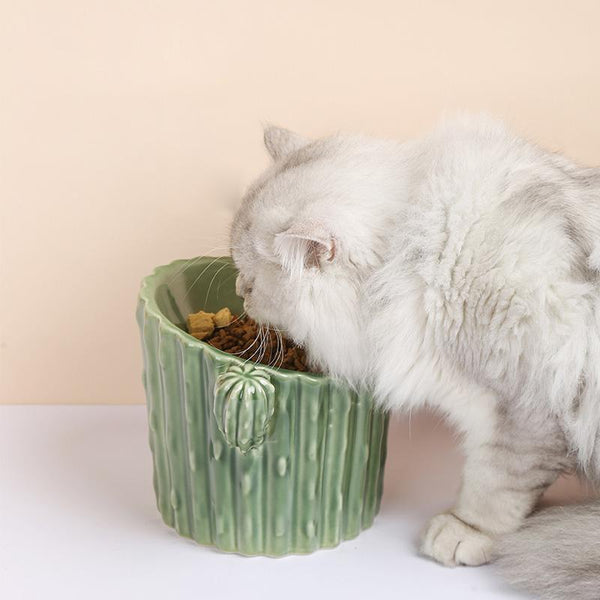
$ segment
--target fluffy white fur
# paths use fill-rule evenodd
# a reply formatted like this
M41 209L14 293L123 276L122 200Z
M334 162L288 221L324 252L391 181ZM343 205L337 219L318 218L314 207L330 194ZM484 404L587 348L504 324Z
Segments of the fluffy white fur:
M393 409L407 409L428 404L442 410L463 435L466 461L462 487L454 509L433 519L423 535L422 552L446 564L478 565L491 559L495 538L517 530L547 486L563 471L578 466L596 478L600 469L600 170L580 168L559 155L551 154L511 134L502 124L483 116L463 116L443 124L425 138L403 143L340 135L312 142L278 127L265 130L265 143L275 162L247 192L232 227L232 256L240 271L238 288L250 316L282 329L306 349L311 360L353 386L370 386L380 404ZM594 575L600 586L599 564Z

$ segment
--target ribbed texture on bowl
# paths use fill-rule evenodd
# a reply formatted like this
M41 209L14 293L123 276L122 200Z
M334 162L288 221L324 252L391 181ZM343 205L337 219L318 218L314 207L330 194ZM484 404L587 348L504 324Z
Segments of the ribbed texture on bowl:
M189 336L163 316L153 300L157 284L163 285L171 279L175 264L157 270L144 281L137 313L144 349L144 373L154 470L154 485L159 509L165 522L182 535L225 551L251 555L279 556L290 553L307 553L322 547L334 546L371 525L380 505L386 448L387 415L374 408L369 396L355 393L325 377L266 368L275 390L275 409L271 425L263 443L245 452L228 444L217 424L214 413L215 385L218 377L232 364L243 364L242 360L219 351Z

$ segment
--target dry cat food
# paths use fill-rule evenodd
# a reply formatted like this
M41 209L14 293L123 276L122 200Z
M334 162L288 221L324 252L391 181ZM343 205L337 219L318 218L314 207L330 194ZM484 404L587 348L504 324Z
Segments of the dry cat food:
M280 368L305 372L309 371L304 350L282 336L278 337L276 332L263 327L263 333L259 334L259 326L254 320L246 316L238 318L227 308L223 308L216 313L212 313L201 311L189 315L187 320L188 332L198 339L203 340L214 347L244 359Z

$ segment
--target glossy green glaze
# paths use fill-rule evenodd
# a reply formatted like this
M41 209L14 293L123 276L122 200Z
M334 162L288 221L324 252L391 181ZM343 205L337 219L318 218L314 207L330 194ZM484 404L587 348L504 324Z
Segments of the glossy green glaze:
M185 316L201 309L214 312L226 305L239 314L242 300L235 295L235 268L229 258L202 257L192 261L178 261L158 268L142 282L137 313L144 355L144 374L157 504L164 521L180 534L225 551L251 555L279 556L290 553L306 553L350 539L372 523L380 505L386 449L387 415L374 408L369 395L356 393L326 377L257 365L218 350L185 333Z
M257 448L264 440L273 419L275 399L275 387L271 382L269 372L253 363L246 364L232 364L217 378L214 391L215 396L214 407L214 414L220 431L230 446L235 446L245 453L253 448Z

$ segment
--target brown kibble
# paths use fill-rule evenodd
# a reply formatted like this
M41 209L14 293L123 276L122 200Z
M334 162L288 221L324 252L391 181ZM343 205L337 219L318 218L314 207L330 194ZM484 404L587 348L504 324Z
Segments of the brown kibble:
M239 319L231 313L230 308L224 307L215 314L202 311L188 315L188 330L191 335L206 342L216 348L238 356L243 359L261 363L280 368L305 372L309 371L304 350L285 338L280 341L274 331L268 331L262 341L263 347L258 339L258 327L255 321L246 316Z

